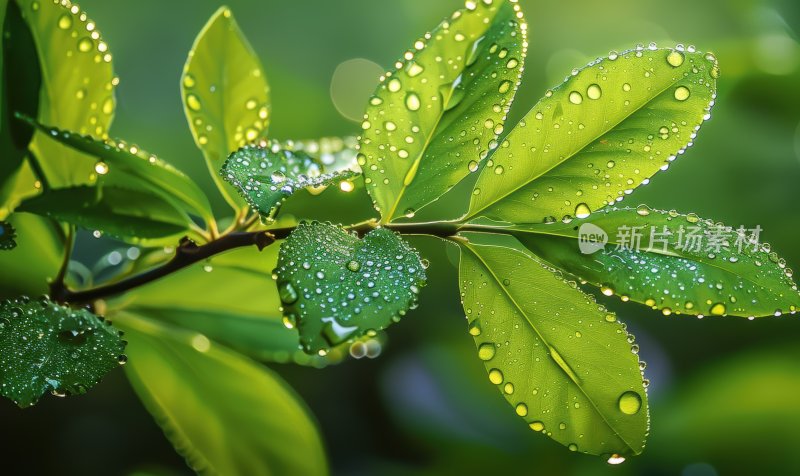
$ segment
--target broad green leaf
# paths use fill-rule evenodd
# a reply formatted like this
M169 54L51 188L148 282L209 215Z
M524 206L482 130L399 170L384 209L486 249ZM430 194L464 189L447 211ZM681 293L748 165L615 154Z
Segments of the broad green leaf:
M4 221L0 221L0 250L10 250L18 246L15 240L16 236L16 231L11 223Z
M33 124L50 138L95 158L93 169L95 175L113 174L116 169L139 179L139 183L173 201L186 212L210 220L212 215L208 199L200 188L187 176L176 168L141 149L137 146L109 139L101 140L52 127L22 117L21 119Z
M44 298L31 301L28 297L0 302L0 394L10 399L22 408L34 405L45 392L50 391L55 395L82 394L98 382L105 374L125 361L123 353L125 345L116 329L84 309L71 309L54 303Z
M181 236L187 234L191 221L186 215L174 207L170 202L151 192L133 190L101 184L94 186L80 186L50 190L40 195L23 202L16 210L38 214L90 230L98 230L119 239L135 243L147 242L151 240L168 238L167 243L173 243Z
M617 294L624 300L632 300L662 310L664 314L681 313L696 315L770 316L788 312L795 313L800 307L800 295L791 277L793 273L767 243L759 243L760 237L743 227L736 229L690 214L653 210L643 205L636 208L610 208L594 213L588 218L567 223L516 225L507 227L505 231L515 233L521 242L540 257L576 276L598 286L605 295ZM596 242L586 242L593 233Z
M94 22L80 8L69 1L16 0L20 6L36 41L43 81L37 119L44 124L56 124L62 128L103 138L108 131L115 111L114 89L118 82L112 67L112 57L107 44L102 38ZM37 156L51 185L58 186L89 183L93 164L77 151L48 140L43 133L36 133L30 148Z
M27 213L15 213L6 219L16 230L18 244L14 249L0 252L0 299L6 299L22 295L39 295L47 293L49 281L56 276L62 260L63 245L64 241L63 232L51 220Z
M490 380L534 431L542 432L574 451L607 456L637 454L642 451L649 426L647 400L638 357L632 347L633 339L615 317L557 273L529 254L513 237L497 234L468 232L461 234L461 260L459 271L463 304L478 351L478 357L483 360Z
M366 177L367 188L384 222L412 214L420 208L434 201L470 173L496 144L518 84L527 45L525 37L526 28L518 4L503 0L491 2L470 1L423 38L417 40L392 72L386 74L366 110L358 159Z
M718 66L715 56L680 47L673 49L639 48L596 60L567 78L565 82L545 95L510 133L483 168L473 190L468 217L483 216L512 223L553 221L565 217L584 217L590 212L618 201L657 172L664 169L691 144L702 122L710 117L710 109L714 102Z
M210 172L223 195L236 209L245 203L220 178L218 174L223 162L232 152L264 135L268 127L270 115L269 88L259 60L236 23L229 8L223 6L211 18L199 34L195 41L184 68L181 85L185 113L197 145L203 152Z
M211 340L260 361L291 362L319 366L325 363L320 357L307 355L299 349L298 331L285 327L279 308L281 304L269 272L276 267L279 245L276 243L259 252L255 247L234 250L161 279L153 284L138 288L109 303L108 315L112 317L119 311L131 312L204 334Z
M380 330L401 319L411 307L415 309L420 288L425 285L426 275L418 253L397 234L385 228L379 228L367 233L363 240L339 227L326 223L308 222L300 224L281 245L276 273L278 293L284 308L284 315L290 324L295 324L300 333L300 342L306 353L319 352L323 354L332 347L372 331Z
M305 153L314 159L322 168L322 172L327 173L346 171L362 172L356 158L358 142L357 138L352 136L344 137L324 137L313 140L270 140L266 145L275 152L285 150Z
M0 116L0 188L6 188L16 177L15 173L24 161L33 133L32 128L15 120L14 113L19 112L34 116L38 113L39 93L42 79L35 44L30 30L23 18L17 3L13 1L0 3L0 24L3 30L2 43L0 51ZM0 203L6 203L6 197L2 197Z
M129 363L126 367L126 373L135 391L180 454L185 457L189 466L200 474L245 475L301 474L306 475L327 474L325 453L315 423L299 397L272 371L209 340L201 334L178 329L129 313L121 313L114 322L125 330L128 346Z
M325 187L335 182L357 177L358 173L347 170L337 172L322 174L320 165L304 152L278 151L258 146L248 145L231 154L222 167L221 174L246 200L251 207L265 217L273 217L282 201L298 190L308 187Z

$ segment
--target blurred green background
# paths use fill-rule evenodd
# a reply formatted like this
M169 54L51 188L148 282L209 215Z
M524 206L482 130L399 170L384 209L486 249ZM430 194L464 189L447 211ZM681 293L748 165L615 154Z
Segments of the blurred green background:
M652 432L645 454L613 468L600 459L576 454L533 432L509 408L487 379L461 315L454 271L439 242L420 240L416 243L433 263L420 308L401 324L392 327L380 358L351 361L322 370L274 366L306 400L321 424L334 474L371 474L638 474L702 476L733 474L797 474L800 470L800 323L792 316L753 321L734 318L703 319L663 315L640 306L608 302L635 333L649 367ZM795 270L800 270L800 206L800 4L795 0L672 1L634 0L542 2L522 1L529 25L529 49L523 83L512 111L512 123L528 110L547 87L557 85L570 70L608 52L654 41L665 47L684 42L716 53L722 70L716 107L692 148L650 184L626 199L628 206L642 203L721 220L730 225L762 226L763 235ZM357 133L359 108L377 82L376 73L389 67L412 42L462 4L457 0L350 1L302 0L291 2L232 0L228 3L263 62L272 89L273 117L269 136L285 140ZM97 23L114 54L115 68L120 78L117 115L111 135L133 141L180 167L207 187L213 186L183 117L178 80L194 36L220 4L210 0L177 1L141 0L134 2L84 0L81 5ZM87 396L46 400L22 412L7 400L0 401L0 449L6 474L185 474L190 473L128 388L122 371L115 371Z

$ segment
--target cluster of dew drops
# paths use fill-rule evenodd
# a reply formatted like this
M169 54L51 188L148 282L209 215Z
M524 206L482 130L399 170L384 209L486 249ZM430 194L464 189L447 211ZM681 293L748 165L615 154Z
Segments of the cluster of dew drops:
M24 361L30 358L23 349L30 349L33 344L28 340L34 338L40 342L55 335L60 345L73 347L69 357L77 362L82 362L85 358L82 347L87 345L87 339L96 332L105 330L86 325L85 317L76 311L56 305L44 296L34 300L26 296L0 302L0 336L5 330L14 330L14 320L21 319L37 323L42 326L29 330L32 332L19 332L19 350L10 355L4 352L0 359L0 364L5 368L11 368L8 358ZM52 396L64 397L68 394L63 388L63 375L57 371L42 376L50 387ZM50 352L39 356L37 362L32 362L34 371L43 371L45 365L52 362L53 356ZM17 388L13 382L3 381L0 385L3 394L8 395L18 394L25 389ZM118 354L115 359L120 366L126 364L128 360L126 354ZM41 319L39 315L51 315L55 311L59 317L56 321L51 318ZM102 352L96 341L89 350L93 352ZM83 385L75 384L74 389L81 393L86 389ZM100 320L109 326L109 321ZM46 370L52 372L52 368Z

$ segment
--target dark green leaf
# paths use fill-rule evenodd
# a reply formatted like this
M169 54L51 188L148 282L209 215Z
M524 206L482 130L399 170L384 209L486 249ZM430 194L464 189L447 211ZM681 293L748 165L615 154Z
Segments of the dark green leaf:
M15 240L16 236L16 231L11 223L4 221L0 221L0 250L10 250L18 246Z
M649 426L647 400L636 347L632 347L633 338L615 316L577 289L576 283L566 281L556 272L532 256L510 235L471 232L461 234L461 261L459 269L463 304L478 351L478 357L483 360L490 380L534 431L542 432L574 451L607 456L637 454L642 451Z
M638 49L596 60L567 78L564 83L546 94L511 132L502 146L495 151L481 172L473 191L468 217L483 216L512 223L528 223L550 221L564 217L584 217L592 211L619 200L658 171L664 169L691 144L701 123L710 116L709 111L714 102L718 64L713 55L696 52L692 49Z
M682 215L678 213L654 210L642 205L636 209L624 208L609 208L593 214L588 218L567 223L516 225L507 227L532 251L551 263L601 288L605 295L613 294L663 310L663 314L680 313L696 315L772 316L787 312L795 313L800 307L800 295L784 260L744 227L737 229L699 218L694 214ZM579 237L591 234L607 237L608 243L579 244Z
M32 406L48 390L56 395L81 394L100 380L102 376L126 360L123 354L125 343L121 340L119 332L84 309L75 310L54 303L44 298L32 301L26 298L0 302L0 394L12 400L21 407Z
M321 174L321 166L309 156L303 152L278 151L258 146L248 145L234 152L225 162L220 173L247 201L250 206L266 217L274 216L280 203L298 190L308 187L325 187L337 181L341 181L358 176L356 172L346 170L339 172Z
M139 179L139 183L166 198L172 200L185 211L205 219L212 217L208 200L203 192L190 178L169 164L148 153L137 146L109 139L101 140L52 127L21 117L47 134L49 138L94 157L96 162L93 168L95 175L113 174L116 169Z
M467 2L467 7L454 13L429 34L417 41L394 71L387 73L368 106L362 126L359 161L366 177L367 188L385 223L409 214L434 201L470 173L496 144L517 87L527 46L525 37L526 29L519 6L504 0L492 2Z
M6 187L7 182L15 178L15 172L23 162L34 131L30 126L15 120L14 113L21 112L35 117L38 110L39 94L42 78L35 44L30 29L24 19L17 3L11 0L0 5L0 25L3 25L2 48L0 48L0 100L0 158L0 188Z
M255 247L238 249L215 257L207 262L201 263L164 278L151 285L140 287L109 303L108 315L112 317L119 311L132 312L203 334L212 340L260 361L291 362L319 366L326 362L320 357L307 355L299 349L298 331L285 327L279 308L281 304L269 272L276 266L279 247L276 243L259 252Z
M43 81L37 119L44 124L56 124L60 127L80 133L103 137L108 132L115 109L114 89L117 83L112 66L112 55L94 23L79 7L68 0L61 2L34 0L16 0L20 7L32 31L37 47ZM44 133L37 133L30 147L39 159L51 185L58 186L89 183L93 165L78 151L69 149L44 137Z
M172 204L159 196L149 192L132 190L100 184L93 187L85 186L57 189L52 189L21 204L17 210L49 217L58 221L73 224L91 230L99 230L119 239L136 243L140 243L156 239L168 238L169 243L187 233L191 222L187 216L172 206Z
M181 84L185 113L197 145L203 151L208 168L222 193L232 205L240 206L245 203L219 178L218 171L229 154L248 143L253 142L266 133L270 116L269 88L259 60L236 23L229 8L221 7L211 18L198 35L190 52L184 68Z
M314 421L300 399L276 374L244 357L210 341L201 334L179 330L133 314L122 313L114 320L126 333L130 361L125 370L135 391L177 450L199 474L246 475L300 474L305 475L327 474L325 454Z
M51 220L27 213L16 213L10 216L7 220L14 228L20 238L17 246L12 250L0 252L0 299L5 299L23 295L38 295L48 292L48 281L55 277L62 261L63 233Z
M379 228L370 232L361 240L340 227L325 223L312 222L300 224L282 245L276 270L278 293L284 307L284 314L290 323L295 323L300 333L300 342L306 352L325 352L332 347L372 331L380 330L404 317L408 309L416 307L418 293L426 279L424 268L416 251L395 233L385 228Z

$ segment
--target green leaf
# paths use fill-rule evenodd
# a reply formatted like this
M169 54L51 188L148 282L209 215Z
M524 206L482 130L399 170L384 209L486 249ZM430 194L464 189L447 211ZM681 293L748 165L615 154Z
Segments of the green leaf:
M15 240L16 236L16 231L11 223L4 221L0 221L0 250L10 250L18 246Z
M20 204L18 210L52 218L58 221L72 224L91 230L98 230L124 241L135 243L143 243L156 239L168 239L167 243L174 243L176 239L188 232L191 221L185 214L174 208L170 202L149 191L140 191L105 185L101 183L96 186L81 186L49 190Z
M180 454L185 457L190 467L201 474L246 475L297 474L310 475L327 474L325 455L315 423L300 399L276 374L244 357L210 341L203 335L174 328L126 312L116 317L116 322L126 333L130 361L125 370L135 391Z
M37 119L44 124L57 124L63 128L86 134L102 137L108 132L115 109L114 89L118 82L112 68L112 56L95 23L77 6L68 1L59 2L35 0L16 0L22 10L36 41L43 81ZM89 183L93 166L80 153L48 140L42 133L36 133L30 148L40 160L43 169L51 185L58 186Z
M264 135L268 129L270 115L269 88L259 60L236 23L229 8L221 7L211 18L201 31L195 41L184 68L181 85L185 113L197 145L203 152L210 172L226 200L236 208L241 208L244 203L220 178L217 173L230 153Z
M323 354L332 347L372 331L381 330L405 316L408 309L415 308L420 287L425 285L426 275L418 253L397 234L385 228L379 228L367 233L362 240L338 226L326 223L311 222L300 224L282 244L276 269L278 293L283 304L285 317L299 329L301 346L307 353L318 352Z
M125 345L116 329L84 309L71 309L54 303L44 298L32 301L28 297L0 302L0 394L10 399L23 408L35 404L43 394L49 390L55 395L82 394L90 387L98 383L102 376L125 361L123 353Z
M481 172L473 191L468 217L483 216L512 223L553 221L565 217L584 217L590 212L618 201L657 172L664 169L691 144L701 123L710 116L710 109L714 102L718 66L715 56L680 47L673 49L653 49L639 48L596 60L567 78L563 84L548 92L506 138L504 145L496 150Z
M48 292L48 282L56 276L62 261L62 256L64 239L63 232L51 220L27 213L15 213L6 220L16 229L17 235L21 237L16 247L11 250L0 252L0 299L7 299L22 295L40 295Z
M415 213L419 208L434 201L470 173L496 144L517 87L527 46L525 37L526 29L519 6L504 0L492 2L467 2L467 7L456 12L429 34L417 41L394 71L386 74L367 108L360 145L359 163L364 171L368 190L384 222Z
M786 262L749 230L742 227L736 229L690 214L653 210L643 205L636 208L611 208L600 211L583 220L575 220L569 223L515 225L507 227L507 231L516 234L526 247L547 261L601 288L605 295L614 294L662 310L664 314L681 313L696 315L770 316L787 312L795 313L800 307L800 295L792 278L793 271L786 267ZM607 237L608 244L579 244L579 237L591 234Z
M2 45L0 51L0 144L0 188L5 188L9 182L16 178L15 173L23 163L34 131L30 126L20 123L14 119L14 113L18 111L33 116L37 115L39 99L39 91L42 79L36 48L32 34L16 2L12 1L0 4L0 23L3 27ZM6 199L0 199L0 203L4 203Z
M347 170L331 173L321 174L319 164L303 152L277 151L259 146L248 145L231 154L222 167L221 174L247 201L250 206L266 217L273 217L282 201L300 189L308 187L325 187L335 182L357 177L358 173Z
M478 351L478 357L483 360L490 380L534 431L542 432L574 451L603 455L636 455L642 451L649 426L647 400L636 347L632 347L633 338L615 316L579 290L575 282L567 282L556 272L529 254L514 238L507 235L468 232L461 234L461 262L459 268L463 304Z
M276 243L260 251L253 247L234 250L161 279L155 283L138 288L109 303L108 315L112 317L119 311L131 312L203 334L213 341L260 361L291 362L319 366L325 363L320 357L307 355L299 349L299 338L296 331L285 327L279 308L281 304L269 271L277 265L278 244Z
M276 152L283 150L305 153L322 166L322 172L327 173L346 171L352 171L360 173L361 169L356 160L358 142L357 138L352 136L343 137L324 137L313 140L273 140L268 141L267 147Z
M176 168L141 149L137 146L109 139L100 140L42 124L22 116L21 119L35 126L47 134L49 138L94 157L96 162L93 169L98 175L112 174L118 170L138 179L138 183L172 201L186 212L208 220L213 217L208 199L200 188L187 176Z

